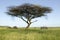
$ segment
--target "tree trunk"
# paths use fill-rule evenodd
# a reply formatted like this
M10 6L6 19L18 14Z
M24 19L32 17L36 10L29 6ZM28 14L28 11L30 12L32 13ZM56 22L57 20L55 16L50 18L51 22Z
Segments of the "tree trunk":
M31 24L29 22L26 28L29 28Z

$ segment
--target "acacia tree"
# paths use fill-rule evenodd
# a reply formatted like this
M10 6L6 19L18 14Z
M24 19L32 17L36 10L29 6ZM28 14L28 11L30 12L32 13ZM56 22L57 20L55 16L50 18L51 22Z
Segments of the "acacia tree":
M12 16L19 17L20 18L28 24L26 28L30 28L28 27L33 23L37 21L32 22L32 19L44 16L48 15L46 14L51 12L51 9L48 7L44 7L36 5L30 4L22 4L24 5L17 6L9 7L7 14Z

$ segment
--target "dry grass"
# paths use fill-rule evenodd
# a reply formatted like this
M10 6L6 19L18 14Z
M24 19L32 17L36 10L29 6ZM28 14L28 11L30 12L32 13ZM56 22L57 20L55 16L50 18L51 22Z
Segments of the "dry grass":
M42 30L39 28L30 28L26 30L24 28L14 29L9 29L7 28L3 29L5 28L0 28L0 40L60 40L60 28L54 28L42 29Z

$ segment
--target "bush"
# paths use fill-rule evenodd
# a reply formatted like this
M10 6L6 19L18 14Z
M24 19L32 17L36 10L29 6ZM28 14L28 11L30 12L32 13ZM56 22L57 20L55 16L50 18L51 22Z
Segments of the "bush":
M48 29L48 27L41 27L41 29Z
M11 29L11 27L7 27L10 29Z
M17 26L12 27L15 29L17 29Z

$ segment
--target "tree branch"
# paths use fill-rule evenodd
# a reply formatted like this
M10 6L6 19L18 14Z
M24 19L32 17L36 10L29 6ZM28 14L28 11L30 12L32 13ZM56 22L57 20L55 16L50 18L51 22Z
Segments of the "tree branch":
M23 17L20 18L28 24L28 20L27 22Z
M34 21L30 23L38 22L37 21L37 20Z

